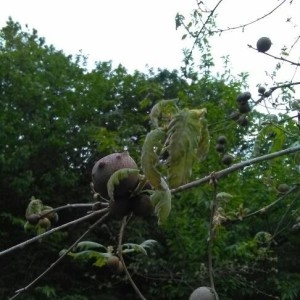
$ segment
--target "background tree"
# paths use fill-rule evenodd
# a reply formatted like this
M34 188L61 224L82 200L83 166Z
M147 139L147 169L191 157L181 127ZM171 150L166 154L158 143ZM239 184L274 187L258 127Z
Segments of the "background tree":
M299 129L294 118L285 113L276 117L254 111L257 102L269 98L266 93L248 98L252 111L242 112L238 96L247 91L246 76L233 77L227 67L221 76L213 76L210 70L213 64L208 38L214 27L214 9L208 12L206 20L196 36L197 27L203 15L199 6L193 14L194 33L191 25L185 25L181 16L176 16L177 27L183 25L195 41L195 45L202 53L200 64L202 72L189 61L194 57L192 52L186 51L187 67L182 70L187 80L176 71L150 70L148 75L136 72L131 76L122 65L113 70L110 62L100 63L91 72L84 68L86 60L83 56L69 57L49 46L34 32L23 32L19 24L10 20L1 32L1 138L1 193L3 199L1 213L1 248L6 249L29 237L22 229L25 210L32 195L54 207L69 203L93 203L90 192L91 169L96 159L110 153L127 149L140 165L141 148L145 137L152 127L148 115L152 107L161 99L179 98L179 108L206 108L211 144L209 154L205 162L194 165L191 180L196 180L228 166L223 159L228 153L235 164L289 147L299 140ZM221 299L262 299L271 298L296 299L299 292L299 267L296 262L299 245L296 239L299 210L296 199L299 194L299 158L296 154L280 157L244 168L218 180L217 186L205 184L173 194L171 214L166 224L158 228L154 217L146 221L134 218L126 227L126 240L139 244L147 237L157 240L158 244L146 257L139 255L126 257L127 268L134 276L134 280L147 298L174 299L186 299L197 286L210 286L207 253L212 256L216 289ZM138 298L122 274L117 275L107 274L107 269L91 265L90 261L75 263L69 256L58 267L60 272L50 271L29 294L21 294L26 299L38 299L39 295L53 299L96 299L101 294L102 299ZM2 296L5 297L34 279L56 258L58 252L72 243L88 227L89 222L76 225L19 251L19 256L12 253L5 257L3 274L1 278ZM107 226L99 226L89 234L89 239L107 245L117 245L119 222L113 221ZM76 208L60 212L57 226L86 213ZM286 87L278 85L269 91L282 90L279 100L287 101L288 107L298 104ZM214 223L216 231L213 245L207 242L208 234ZM210 217L212 202L216 204L213 221ZM287 192L278 187L284 182L289 188ZM220 148L220 136L225 136L225 141ZM28 260L23 257L29 257L33 267L28 269ZM65 272L65 282L61 282L61 272ZM11 270L21 270L17 274Z

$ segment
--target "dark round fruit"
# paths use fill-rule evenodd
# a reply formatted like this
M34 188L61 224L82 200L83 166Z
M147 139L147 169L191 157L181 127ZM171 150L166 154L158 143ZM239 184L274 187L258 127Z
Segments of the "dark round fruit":
M249 92L244 92L240 94L237 97L237 102L240 103L246 103L250 98L251 100L251 93Z
M232 164L233 160L233 157L231 155L227 154L225 154L222 158L222 163L228 166Z
M131 203L132 199L126 198L121 198L123 199L117 198L113 201L110 201L109 208L110 215L115 219L117 220L121 220L124 217L128 215L131 211Z
M267 37L262 37L258 39L256 47L259 52L263 52L263 53L269 50L270 49L272 44L271 40Z
M277 190L281 193L285 193L289 191L290 189L289 185L288 185L284 183L280 184L279 184L277 188Z
M248 102L244 103L240 103L239 106L239 112L242 113L247 113L251 111L251 109Z
M93 167L92 172L92 179L95 191L105 198L108 198L107 183L112 174L116 171L120 169L127 168L136 169L138 168L136 163L126 150L125 152L119 153L114 153L106 156L97 161ZM130 175L121 181L118 186L115 187L115 196L123 196L128 195L134 190L138 183L139 179L138 175Z
M266 88L262 86L261 85L258 89L258 93L262 95L266 92Z
M225 147L224 144L216 144L215 148L217 152L222 153L226 152L225 151Z
M226 137L222 135L223 136L219 136L217 139L217 143L219 144L222 144L223 145L227 143L227 138Z
M154 205L149 196L145 194L141 194L132 199L132 210L134 215L145 218L152 216L154 213Z
M189 300L215 300L215 296L211 289L212 288L206 287L200 287L196 289L192 292L192 293L189 298Z

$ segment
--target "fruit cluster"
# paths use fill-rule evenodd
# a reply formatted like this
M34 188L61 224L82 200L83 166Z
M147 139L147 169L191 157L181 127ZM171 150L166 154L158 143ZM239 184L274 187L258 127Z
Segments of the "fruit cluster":
M222 135L217 138L217 142L215 148L218 153L220 153L221 157L222 157L221 160L223 164L228 166L232 164L233 160L233 156L227 153L226 154L227 138L224 136Z
M147 182L138 194L134 194L140 180L139 174L131 174L119 181L117 185L115 185L113 199L109 199L107 184L113 173L121 169L138 169L137 164L127 151L120 153L113 153L102 158L95 163L92 170L92 179L94 191L99 194L101 198L108 199L110 214L114 219L122 219L123 217L132 213L137 216L146 217L153 215L154 211L154 206L147 191L151 190L151 185Z

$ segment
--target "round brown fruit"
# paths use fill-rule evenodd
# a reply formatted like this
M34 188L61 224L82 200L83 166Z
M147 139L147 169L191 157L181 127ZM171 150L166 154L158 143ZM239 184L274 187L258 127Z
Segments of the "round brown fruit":
M119 220L128 215L131 211L131 207L130 202L131 204L132 199L129 199L129 197L124 197L126 198L117 198L113 201L110 201L109 208L110 214L114 219Z
M152 216L154 213L154 205L150 198L150 196L145 194L141 194L132 199L132 210L134 214L135 215L140 217L145 218Z
M106 263L108 267L113 273L118 274L122 273L124 269L123 265L119 258L117 256L113 255L108 258Z
M223 145L227 143L227 138L224 136L222 135L217 138L217 142L218 144L222 144Z
M266 88L262 86L261 85L258 89L258 93L262 95L266 92Z
M125 152L119 153L114 153L106 156L97 161L93 167L92 172L92 179L95 191L105 198L108 198L107 184L109 179L114 172L121 169L126 168L136 169L138 168L136 163L126 150ZM119 196L123 197L130 194L130 192L134 190L137 185L139 180L138 175L131 174L120 182L118 186L115 187L115 196Z
M220 143L216 144L215 148L217 152L222 153L226 152L225 151L225 148L223 144L218 144Z
M257 44L257 49L259 52L263 52L264 53L270 49L272 44L271 40L267 37L262 37L258 39Z
M27 214L26 219L31 225L35 225L39 222L40 218L40 214L30 214L32 215L28 215Z
M283 183L278 185L277 190L281 193L285 193L289 191L290 189L290 188L287 184Z
M225 154L222 159L222 163L228 166L232 164L233 160L233 157L231 155L227 154Z
M214 300L215 298L215 296L211 289L212 288L206 287L200 287L196 289L195 289L192 293L189 298L189 300Z
M251 109L248 102L244 102L246 103L240 103L239 108L239 112L242 113L247 113L251 111Z
M250 98L251 100L251 93L249 92L244 92L240 94L237 97L237 102L240 103L246 103Z
M44 206L42 211L41 214L42 215L43 215L48 218L51 222L58 222L59 216L58 218L58 214L54 211L53 212L53 208L49 206Z
M38 225L43 228L47 230L51 227L51 223L49 219L45 217L46 218L43 218L38 221Z

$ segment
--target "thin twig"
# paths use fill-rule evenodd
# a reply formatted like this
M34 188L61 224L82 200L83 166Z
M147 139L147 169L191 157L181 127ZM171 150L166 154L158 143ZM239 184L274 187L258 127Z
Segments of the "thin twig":
M89 219L100 214L104 214L108 212L109 208L104 208L106 209L98 210L87 215L59 226L51 229L50 230L43 233L30 239L25 241L10 248L2 251L0 252L0 256L7 254L17 249L20 249L28 245L41 239L42 238L62 229L63 229L72 225L74 225Z
M285 0L282 1L282 2L269 12L258 18L245 24L232 27L231 27L224 29L219 29L215 31L212 32L214 33L222 33L226 31L234 30L242 28L244 28L257 22L265 18L270 15L282 5L287 1Z
M294 147L289 148L279 151L275 152L265 155L248 160L237 164L235 164L227 168L220 171L214 173L214 175L217 179L225 176L235 171L251 165L259 163L264 161L273 159L277 157L293 153L300 151L300 146L296 146ZM193 181L171 190L171 193L174 194L193 188L210 181L211 179L211 175L209 175L197 180Z
M124 270L132 286L139 297L143 300L147 300L143 295L139 289L136 285L131 276L126 266L122 253L122 242L124 234L124 231L127 223L127 219L126 215L123 219L122 224L120 229L118 245L118 255L122 264L124 268Z
M98 220L91 225L66 251L64 251L62 255L44 271L36 278L33 281L23 288L20 289L15 292L17 294L9 299L10 300L12 300L16 298L22 293L29 289L39 280L43 277L61 261L77 244L94 228L105 220L109 214L110 213L107 213L104 215Z
M212 252L213 248L213 244L215 237L215 229L216 231L215 223L214 221L217 209L218 204L217 203L217 181L213 173L212 172L211 177L211 181L210 181L213 186L213 195L211 203L211 208L210 225L209 229L208 250L208 269L210 282L210 286L214 294L215 300L219 300L218 295L216 292L214 281L214 275L212 257L213 257Z

